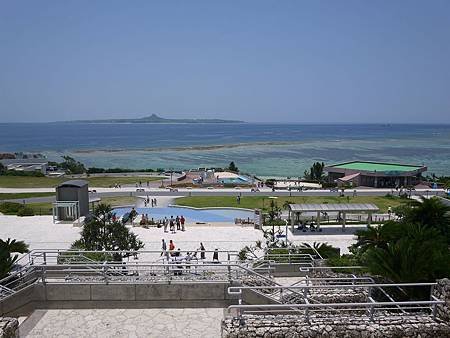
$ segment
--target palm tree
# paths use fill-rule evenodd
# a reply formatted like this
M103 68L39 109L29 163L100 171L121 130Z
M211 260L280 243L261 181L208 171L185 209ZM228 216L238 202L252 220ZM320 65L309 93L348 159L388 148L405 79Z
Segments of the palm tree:
M415 223L428 227L436 229L445 236L448 242L450 243L450 207L442 203L437 197L427 198L421 197L419 201L415 200L410 203L410 208L407 209L404 216L404 221Z
M19 255L17 254L22 254L28 252L28 246L25 242L21 241L17 241L13 239L8 238L7 241L0 239L0 279L8 275L11 270L18 259ZM13 255L11 254L16 253Z
M291 204L295 204L294 203L288 200L286 200L283 204L283 209L287 210L289 209L289 205Z
M385 246L373 247L369 248L363 256L364 264L368 267L372 274L380 275L385 277L394 282L425 282L448 276L450 272L450 253L443 237L437 230L415 224L408 224L403 227L404 233L402 237L388 241Z
M402 232L401 225L393 221L384 223L378 226L368 226L367 229L355 231L355 235L357 236L357 242L351 246L351 251L354 252L358 251L359 253L363 253L371 248L387 248L387 245L390 240L400 237Z

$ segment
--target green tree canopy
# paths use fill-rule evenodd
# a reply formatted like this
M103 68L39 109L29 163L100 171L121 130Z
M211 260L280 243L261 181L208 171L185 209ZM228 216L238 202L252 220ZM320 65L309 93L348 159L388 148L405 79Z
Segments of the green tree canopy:
M84 165L80 162L69 156L63 156L64 161L59 164L58 165L68 173L71 174L82 174L86 172L86 169Z
M233 160L232 163L231 161L228 167L228 170L235 172L238 172L239 170L237 166L235 164Z
M324 168L325 166L323 162L315 162L311 167L309 170L305 170L304 175L305 178L311 180L313 180L322 181L324 176Z
M18 259L19 255L17 254L22 254L28 252L28 246L25 242L21 241L16 241L18 240L8 238L7 240L0 239L0 279L6 277L12 269L14 265Z
M378 226L371 226L364 230L356 232L357 242L350 248L360 262L367 267L372 274L380 275L394 282L424 282L450 276L449 221L448 214L449 210L438 198L424 199L420 201L413 201L395 212L401 217L395 221L389 221Z
M129 230L122 222L114 219L111 206L104 204L99 204L95 210L92 218L84 224L80 239L75 242L71 247L78 249L102 251L136 251L144 247L143 242L139 240L135 234L129 231ZM113 256L114 260L119 260L123 257L129 256L129 254L119 253Z
M450 244L450 207L446 205L437 197L427 198L421 197L420 201L416 200L411 201L407 207L403 209L403 214L402 221L405 222L413 223L438 230L446 238L448 243Z
M363 259L372 274L381 275L395 282L422 282L433 281L439 278L450 276L450 254L446 243L443 237L437 230L414 224L403 224L404 234L399 238L389 241L386 247L374 247L370 249L364 254Z

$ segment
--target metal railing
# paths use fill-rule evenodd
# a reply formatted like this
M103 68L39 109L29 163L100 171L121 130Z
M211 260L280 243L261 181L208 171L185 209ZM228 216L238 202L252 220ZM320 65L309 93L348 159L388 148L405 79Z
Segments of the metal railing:
M169 257L178 252L181 255L186 255L189 251L192 255L196 254L198 260L203 253L205 255L205 259L210 259L212 261L213 254L216 252L220 259L232 262L238 261L238 252L230 250L206 250L202 251L198 250L176 250L172 251L152 250L128 251L124 250L120 251L115 251L111 250L107 251L83 250L64 249L46 250L35 249L24 255L16 262L22 266L37 265L54 264L64 260L76 262L78 258L86 262L102 262L107 259L93 259L95 254L100 258L103 256L105 258L109 255L117 255L122 257L126 260L138 260L141 262L157 262L168 253Z
M365 316L373 321L376 313L383 311L384 316L388 313L406 315L410 314L417 315L431 315L434 320L436 316L437 306L446 302L437 299L431 292L429 300L418 300L396 301L389 295L389 301L377 301L372 296L372 292L376 289L384 291L385 288L396 288L400 289L416 287L416 288L425 287L433 289L436 283L390 283L381 284L373 283L329 284L319 278L309 280L316 284L283 286L234 286L228 288L228 294L238 296L239 305L229 305L227 313L240 318L246 315L253 314L265 315L290 314L303 315L305 321L309 322L312 315L324 317L348 312L355 316ZM247 289L254 291L264 289L279 289L281 293L296 290L298 294L303 296L298 299L301 303L268 304L248 305L243 305L242 292ZM311 297L312 291L317 290L326 292L333 289L360 290L365 290L367 293L366 301L356 302L332 302L326 303L317 301ZM328 282L334 278L327 278ZM363 277L358 281L363 281Z

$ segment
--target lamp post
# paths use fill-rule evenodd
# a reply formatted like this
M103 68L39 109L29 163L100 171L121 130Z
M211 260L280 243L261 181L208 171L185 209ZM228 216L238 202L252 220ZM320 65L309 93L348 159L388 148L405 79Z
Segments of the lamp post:
M271 218L272 228L272 240L274 243L275 239L275 227L274 222L275 218L273 214L275 206L276 206L274 200L275 200L279 197L273 196L269 196L268 198L272 200L271 202L271 206L272 210L269 211L269 217Z

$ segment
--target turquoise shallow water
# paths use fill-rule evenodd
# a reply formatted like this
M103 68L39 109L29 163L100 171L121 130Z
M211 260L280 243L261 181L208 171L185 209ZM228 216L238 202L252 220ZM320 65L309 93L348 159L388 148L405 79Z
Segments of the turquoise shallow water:
M165 168L184 169L209 166L225 166L232 161L245 172L263 176L298 176L315 161L323 161L327 163L335 163L352 160L365 160L427 165L430 171L439 175L450 175L450 125L359 125L243 124L84 124L48 123L46 124L0 124L0 151L35 151L45 153L50 159L59 160L61 155L70 155L90 166L144 168Z
M249 211L234 209L214 209L198 210L186 208L174 207L168 207L164 208L137 208L135 209L138 213L140 215L147 214L149 218L153 218L157 220L163 219L165 217L169 218L183 215L188 222L234 222L235 218L247 219L248 218L253 219L255 213ZM131 211L131 208L117 208L113 210L119 218L120 217ZM140 219L139 215L138 219Z

